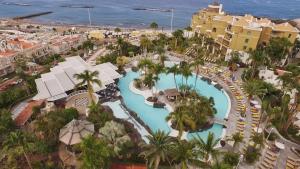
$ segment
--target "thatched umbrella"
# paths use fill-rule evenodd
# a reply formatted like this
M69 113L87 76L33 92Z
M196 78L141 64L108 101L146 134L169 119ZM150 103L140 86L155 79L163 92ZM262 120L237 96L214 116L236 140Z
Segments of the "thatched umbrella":
M74 119L70 122L60 130L59 139L59 140L67 145L72 145L77 144L81 142L83 138L87 137L88 135L92 135L94 132L94 124L85 120L76 120Z

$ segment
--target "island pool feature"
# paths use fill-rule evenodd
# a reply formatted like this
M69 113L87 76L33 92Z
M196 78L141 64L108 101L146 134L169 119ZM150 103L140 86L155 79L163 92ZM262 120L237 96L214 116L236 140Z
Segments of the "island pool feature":
M133 93L129 88L129 86L132 81L140 76L139 72L135 72L129 71L125 76L120 79L118 85L125 104L129 109L135 112L139 117L142 120L150 127L152 131L162 130L170 133L171 129L165 119L170 112L168 110L154 107L146 104L143 96ZM207 97L213 97L215 102L215 107L217 111L215 117L219 119L223 119L226 115L228 108L228 98L222 90L219 90L212 85L210 85L206 82L198 78L196 87L195 88L197 93ZM159 90L163 90L173 88L175 88L175 84L174 79L172 74L162 74L158 77L160 78L155 87ZM216 137L220 138L223 130L223 126L218 124L214 124L210 129L203 131L195 133L190 133L186 136L189 140L196 134L205 139L209 132L213 132ZM195 80L196 76L194 75L188 78L188 85L194 85ZM181 82L181 75L176 75L176 79L177 83Z

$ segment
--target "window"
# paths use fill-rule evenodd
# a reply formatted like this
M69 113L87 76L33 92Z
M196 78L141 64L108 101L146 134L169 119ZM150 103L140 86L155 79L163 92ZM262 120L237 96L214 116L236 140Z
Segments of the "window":
M289 33L288 38L291 38L292 35L290 34Z
M216 32L216 28L214 28L213 27L212 32Z
M243 46L243 50L246 50L247 48L247 46Z
M249 39L245 39L245 43L248 43L249 41Z

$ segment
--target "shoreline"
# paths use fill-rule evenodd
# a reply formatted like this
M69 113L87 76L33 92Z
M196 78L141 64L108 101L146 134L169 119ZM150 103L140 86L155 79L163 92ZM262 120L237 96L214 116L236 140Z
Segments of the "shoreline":
M76 23L56 22L38 21L40 20L29 19L15 20L12 18L1 18L0 16L0 22L3 21L20 24L30 24L42 26L57 27L74 27L92 29L111 30L117 28L118 28L129 31L140 30L152 30L149 25L143 25L145 26L139 25L141 26L136 25L128 26L122 25L118 26L101 24L96 24L92 25ZM163 32L168 32L172 29L169 28L165 28L164 26ZM160 27L156 30L159 32L162 31L162 27ZM179 29L184 29L182 28L173 27L174 30Z

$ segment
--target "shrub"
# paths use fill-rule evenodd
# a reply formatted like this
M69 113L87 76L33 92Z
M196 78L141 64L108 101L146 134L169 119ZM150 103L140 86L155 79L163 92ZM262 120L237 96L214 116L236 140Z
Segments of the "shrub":
M232 166L236 166L238 164L239 158L239 154L231 152L227 152L224 156L223 159L225 163L230 165Z

